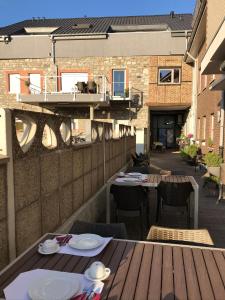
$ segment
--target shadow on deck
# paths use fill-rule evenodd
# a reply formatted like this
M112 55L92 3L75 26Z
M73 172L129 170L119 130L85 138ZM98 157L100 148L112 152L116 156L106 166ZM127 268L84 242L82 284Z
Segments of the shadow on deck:
M194 167L186 164L181 158L178 152L173 152L167 151L163 153L151 153L150 163L151 161L151 172L156 174L160 172L160 170L171 170L177 175L181 174L190 176L194 176L199 185L199 228L208 228L216 247L225 247L225 201L221 201L217 206L216 202L218 194L216 191L214 196L205 188L203 188L203 178L204 172L199 170L195 171ZM160 224L161 225L167 227L186 228L186 216L183 210L179 210L175 208L164 209ZM119 221L126 223L129 238L140 240L140 222L138 218L126 219L124 218ZM156 212L156 189L150 189L149 192L150 214L150 226L155 224ZM148 232L146 227L146 237Z

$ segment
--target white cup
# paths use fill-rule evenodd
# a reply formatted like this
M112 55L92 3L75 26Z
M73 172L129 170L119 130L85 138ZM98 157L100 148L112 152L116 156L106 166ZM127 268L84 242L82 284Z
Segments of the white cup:
M108 274L110 273L110 269L109 268L105 268L105 266L102 262L98 261L92 263L89 269L89 274L91 278L96 279L100 279L104 277Z
M119 176L122 177L125 175L124 172L119 172Z
M55 251L57 247L58 244L56 243L58 242L50 239L46 240L42 243L38 245L41 247L42 251L47 252Z

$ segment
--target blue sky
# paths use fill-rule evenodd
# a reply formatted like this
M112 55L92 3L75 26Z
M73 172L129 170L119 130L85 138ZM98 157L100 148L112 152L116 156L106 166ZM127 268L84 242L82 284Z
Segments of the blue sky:
M9 24L34 17L58 18L75 17L82 17L85 15L89 17L94 16L104 16L137 15L160 14L166 14L173 10L178 13L192 13L195 5L195 0L113 0L109 1L105 0L31 0L0 0L0 26L5 26Z

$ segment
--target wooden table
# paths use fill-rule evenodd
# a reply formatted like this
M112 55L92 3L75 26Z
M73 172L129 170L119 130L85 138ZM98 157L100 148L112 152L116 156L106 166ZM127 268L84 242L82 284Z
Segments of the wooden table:
M189 299L193 300L204 299L216 299L221 300L225 299L225 249L219 249L203 248L175 245L157 244L145 242L118 240L112 240L99 256L91 258L60 254L56 254L48 256L43 256L37 253L37 246L33 247L20 257L0 274L0 298L4 297L3 292L3 288L9 284L14 278L22 272L38 268L71 272L83 273L92 262L100 259L112 272L104 287L102 294L102 299L146 300L145 299L159 300L180 299L178 300Z
M185 182L189 182L192 184L193 190L192 201L194 213L194 228L198 229L198 217L199 195L199 187L193 176L176 175L166 176L154 174L146 174L147 178L148 178L146 182L138 182L138 185L141 185L145 187L151 188L155 188L159 185L160 181L165 180L171 182L178 182L176 183ZM128 182L120 183L116 182L117 175L115 175L107 182L107 186L106 205L106 223L110 223L110 188L113 183L121 185L131 185L134 183L126 183Z

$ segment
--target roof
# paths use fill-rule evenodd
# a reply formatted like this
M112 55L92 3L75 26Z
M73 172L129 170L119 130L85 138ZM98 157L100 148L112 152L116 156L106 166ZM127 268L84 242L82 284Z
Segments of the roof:
M191 30L192 14L174 14L173 16L169 15L157 15L135 16L127 16L105 17L95 17L75 18L53 19L37 18L20 22L3 27L0 28L0 35L22 35L27 34L24 28L27 27L58 27L52 34L72 34L76 35L91 34L103 34L113 32L113 26L117 28L120 26L133 26L133 29L131 31L138 31L138 28L135 30L134 26L140 26L140 30L143 30L143 25L158 25L166 27L172 31L176 31ZM147 26L145 30L154 30ZM91 26L86 26L83 24L88 24Z

